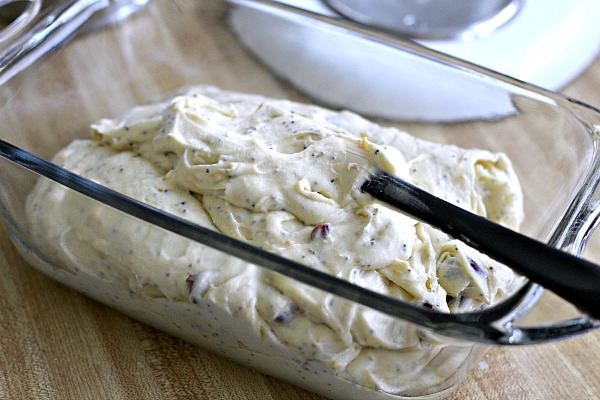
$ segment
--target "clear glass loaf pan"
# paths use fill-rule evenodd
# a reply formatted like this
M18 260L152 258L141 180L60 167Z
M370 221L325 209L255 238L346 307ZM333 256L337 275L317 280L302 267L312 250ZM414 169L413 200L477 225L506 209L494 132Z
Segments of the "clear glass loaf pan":
M446 315L388 298L275 256L154 209L84 179L46 161L75 138L87 138L90 123L102 117L117 116L132 107L152 101L185 86L208 84L226 89L350 109L426 139L506 153L512 161L524 190L525 214L522 233L579 256L598 220L598 110L575 101L388 36L364 30L339 19L320 16L265 1L135 1L26 2L26 16L16 20L0 38L0 139L0 212L14 242L25 259L44 273L124 313L219 354L331 398L441 398L447 395L479 360L488 345L528 344L569 337L598 327L598 321L573 311L552 320L519 326L518 319L531 309L533 322L540 287L529 282L505 302L484 311L470 314ZM266 274L329 292L329 297L349 307L369 307L380 313L380 323L417 331L437 351L433 360L417 360L414 375L390 390L357 384L347 377L337 375L334 367L276 345L229 310L216 309L209 301L174 301L159 297L152 298L63 267L55 254L36 243L25 212L26 198L38 180L51 180L81 194L80 202L108 219L127 220L132 232L154 232L162 241L147 244L150 248L196 241L198 248L227 264L251 263Z

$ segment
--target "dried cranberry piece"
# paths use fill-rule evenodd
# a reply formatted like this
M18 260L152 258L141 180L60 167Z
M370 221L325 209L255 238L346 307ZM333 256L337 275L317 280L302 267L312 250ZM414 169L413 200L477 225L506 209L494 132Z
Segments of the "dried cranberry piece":
M330 223L324 223L326 224L321 224L316 226L311 232L310 236L311 240L316 240L314 239L319 238L323 239L329 236L331 233L332 228Z
M477 262L472 259L468 258L469 265L473 268L473 270L480 274L484 271L482 269L481 267Z
M187 283L190 290L191 293L193 283L195 280L196 276L194 275L188 275L188 277L186 279L186 283Z

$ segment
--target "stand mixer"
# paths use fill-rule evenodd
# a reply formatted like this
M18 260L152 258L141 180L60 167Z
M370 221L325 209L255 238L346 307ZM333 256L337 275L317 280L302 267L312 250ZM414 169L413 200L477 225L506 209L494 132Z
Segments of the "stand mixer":
M591 0L481 0L458 2L450 0L380 0L376 1L346 0L278 0L284 4L336 19L353 21L361 27L373 28L401 39L415 42L428 48L553 91L558 91L583 71L595 58L600 50L600 26L596 23L600 12L600 1ZM321 37L318 29L300 25L294 33L282 31L276 21L253 21L250 15L237 15L232 15L232 25L246 46L275 71L288 79L306 93L333 106L348 107L364 114L376 117L417 120L453 121L493 117L510 112L510 100L503 106L506 110L485 110L478 100L467 100L453 109L431 106L428 99L440 95L440 84L443 97L444 85L451 86L448 97L456 97L459 90L468 94L468 88L461 88L460 76L445 74L442 78L437 71L422 71L422 81L402 81L402 68L420 68L409 60L400 60L373 45L348 37ZM458 13L464 19L453 27L429 31L421 29L425 24L419 24L418 7L424 12L436 12L430 27L450 19L443 8L455 7L463 10ZM393 94L399 90L414 92L418 102L398 105ZM351 64L355 72L354 76L339 76L335 70L338 63ZM468 14L461 8L488 3L489 7L478 14ZM347 100L336 104L324 91L329 91ZM388 19L375 19L382 14L387 15Z

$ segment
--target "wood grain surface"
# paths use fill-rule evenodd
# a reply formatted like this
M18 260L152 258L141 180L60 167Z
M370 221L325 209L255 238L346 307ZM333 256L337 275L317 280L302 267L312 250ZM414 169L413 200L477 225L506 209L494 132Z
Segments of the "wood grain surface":
M264 400L323 399L321 397L218 357L125 316L111 309L99 304L37 272L25 263L15 250L4 227L0 227L0 368L0 399L233 399ZM574 339L552 344L514 348L492 348L481 363L449 398L454 399L600 399L600 330ZM564 90L566 94L600 108L600 58ZM599 260L600 243L597 238L591 238L589 257Z

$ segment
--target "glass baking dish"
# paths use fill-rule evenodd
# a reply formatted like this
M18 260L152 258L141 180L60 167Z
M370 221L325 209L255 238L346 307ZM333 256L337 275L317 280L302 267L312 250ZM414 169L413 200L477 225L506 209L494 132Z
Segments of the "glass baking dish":
M535 313L540 287L528 281L507 300L483 311L463 314L445 314L394 299L280 257L132 199L72 173L47 160L74 139L89 137L89 124L103 117L114 117L135 106L159 99L185 86L212 84L224 89L349 109L428 140L502 152L509 156L523 187L525 215L521 230L524 234L579 256L598 220L598 111L586 105L398 39L351 24L340 18L319 15L268 1L193 1L153 2L121 1L30 2L27 18L18 19L0 45L1 120L0 179L1 215L13 241L24 258L43 273L131 316L206 349L331 398L444 398L466 375L490 345L530 344L569 337L597 328L599 322L570 308L552 321L538 321ZM192 246L206 258L216 259L214 267L251 268L268 281L283 281L308 292L312 291L339 305L339 310L363 310L385 329L419 336L426 355L396 354L397 370L386 365L380 370L362 371L369 361L341 372L334 359L316 358L302 349L291 349L263 327L254 326L243 318L244 310L223 309L193 292L183 301L145 286L139 291L65 265L65 260L55 248L43 247L36 237L53 226L33 225L26 209L27 197L39 181L73 197L71 222L84 225L93 221L120 221L130 239L140 232L157 239L143 244L148 252L174 252ZM107 276L121 264L119 246L114 245L115 256L105 259ZM92 232L99 242L116 233L107 223ZM184 279L178 285L185 290L194 283ZM71 255L72 259L85 264L85 255ZM57 249L68 239L56 238ZM367 357L389 356L375 352Z

